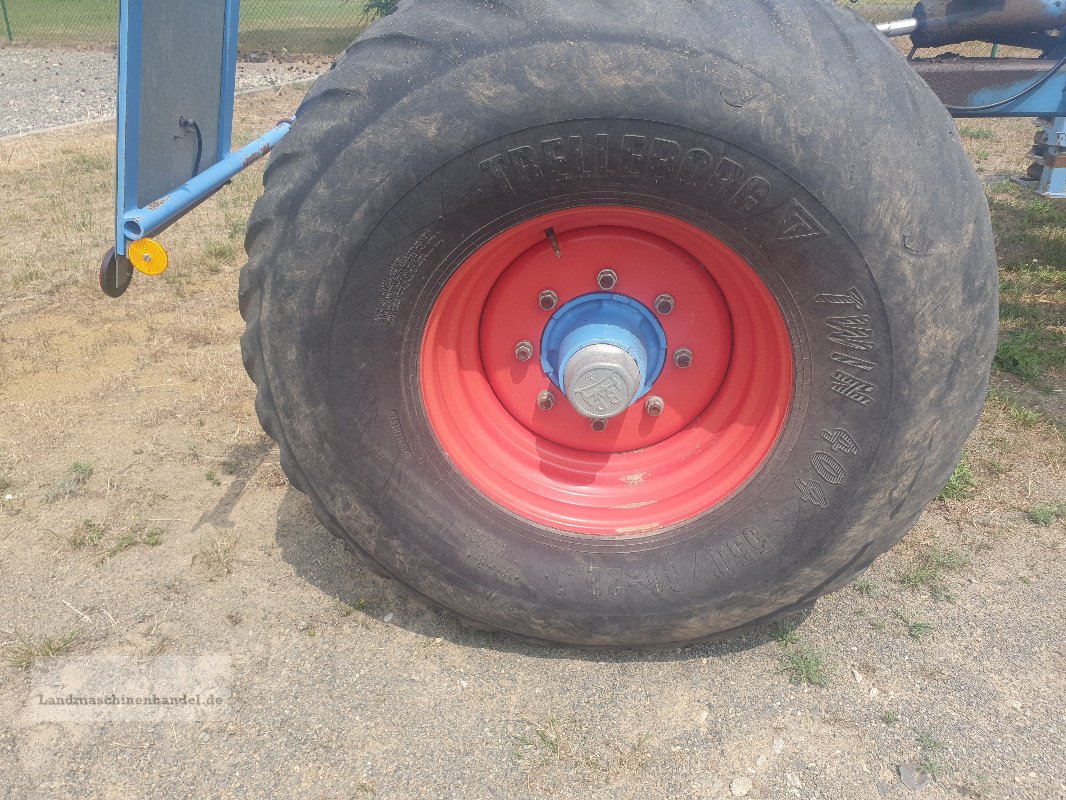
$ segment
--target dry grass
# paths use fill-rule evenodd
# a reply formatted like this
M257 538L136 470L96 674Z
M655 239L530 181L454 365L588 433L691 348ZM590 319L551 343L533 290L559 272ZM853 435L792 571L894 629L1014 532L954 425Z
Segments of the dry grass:
M92 466L84 462L75 460L71 465L65 477L58 481L45 492L44 499L45 503L53 503L67 498L79 492L92 476L94 471Z
M22 631L16 631L13 635L13 640L6 643L5 652L5 660L11 666L17 669L28 669L41 660L65 654L73 647L77 639L77 633L73 631L54 636L35 635Z
M525 720L527 730L515 738L516 756L527 769L540 769L555 766L571 769L578 768L594 774L604 781L610 781L621 774L638 773L646 769L650 764L649 737L646 733L630 742L612 740L604 741L581 729L575 721L564 722L553 715L542 721Z
M194 562L205 568L209 572L219 576L231 574L236 560L236 553L237 537L228 535L219 535L206 540L197 554L193 558Z

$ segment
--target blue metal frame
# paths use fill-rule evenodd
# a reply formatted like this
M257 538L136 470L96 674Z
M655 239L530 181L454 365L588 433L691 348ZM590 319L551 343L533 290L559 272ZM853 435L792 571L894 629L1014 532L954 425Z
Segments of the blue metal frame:
M286 121L239 150L229 154L220 161L197 175L172 192L142 208L135 208L120 214L120 235L130 242L158 233L191 208L209 197L244 169L267 154L288 132L290 121Z
M236 67L238 51L239 7L239 0L226 0L224 23L224 55L222 77L222 92L219 109L219 146L216 161L221 161L229 154L232 144L232 128L236 78Z
M226 0L224 14L224 47L221 90L219 101L219 133L217 154L201 172L166 195L142 207L137 206L140 122L141 68L143 56L143 0L120 0L120 12L115 251L120 256L126 256L132 241L159 233L186 212L216 192L236 175L270 151L288 132L291 121L285 121L235 152L231 151L239 20L239 0Z
M1061 159L1066 161L1066 114L1051 120L1050 124L1046 125L1043 130L1046 146L1044 171L1039 186L1040 193L1050 198L1066 198L1066 166L1052 166Z
M136 205L137 189L137 167L139 160L140 101L141 77L143 12L143 0L121 0L119 8L119 62L117 110L117 149L115 251L120 257L127 254L129 241L123 232L124 214Z
M236 152L232 152L232 134L239 20L239 0L225 0L221 93L219 99L219 127L218 146L212 162L196 176L162 197L140 208L137 199L141 108L140 104L143 45L144 0L119 0L119 50L115 252L125 257L131 242L160 232L190 209L209 197L245 168L268 153L287 134L291 121L284 122ZM1040 190L1049 197L1066 197L1066 167L1056 166L1059 159L1066 159L1066 74L1066 70L1054 76L1037 89L1014 102L989 111L959 112L955 116L992 117L1009 116L1055 118L1045 130L1048 156ZM1028 84L1020 81L1017 85L984 87L971 94L967 105L986 106L1008 98L1025 89ZM1059 8L1058 0L1044 0L1050 7Z
M1038 89L1018 100L990 111L978 111L971 113L960 111L953 115L960 117L1035 117L1066 116L1066 71L1062 71L1054 76ZM1023 80L1011 85L998 85L981 88L970 95L965 105L977 107L989 105L1007 99L1024 90L1031 84L1031 80Z
M1060 71L1040 87L1017 101L989 110L972 112L954 111L955 117L1028 117L1051 118L1051 122L1042 129L1046 147L1043 173L1036 189L1042 196L1053 198L1066 198L1066 166L1060 166L1066 159L1066 71ZM969 96L967 106L987 106L1009 98L1025 90L1032 82L1024 80L1011 85L986 87L974 92Z

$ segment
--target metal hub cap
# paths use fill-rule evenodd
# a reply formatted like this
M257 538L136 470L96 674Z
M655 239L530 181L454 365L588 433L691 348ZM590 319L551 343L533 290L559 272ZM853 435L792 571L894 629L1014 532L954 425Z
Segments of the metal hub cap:
M641 373L637 361L622 348L612 344L592 344L583 348L571 357L567 366L564 379L565 393L574 409L589 419L609 419L623 413L638 396L642 380Z
M596 292L575 298L558 309L544 329L541 346L542 367L546 376L562 389L575 410L584 418L606 420L624 413L631 405L650 391L652 385L662 372L666 358L667 342L664 330L651 310L633 298L619 294Z

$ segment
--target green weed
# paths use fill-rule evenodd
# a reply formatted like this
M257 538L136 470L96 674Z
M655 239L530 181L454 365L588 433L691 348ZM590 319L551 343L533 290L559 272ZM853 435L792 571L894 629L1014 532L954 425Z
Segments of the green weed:
M138 538L132 533L126 533L121 535L107 552L107 557L112 557L138 544Z
M77 460L72 463L67 476L52 486L45 494L44 499L46 503L53 503L71 496L75 494L86 484L93 474L93 467L89 464Z
M16 631L14 641L7 645L5 657L7 662L10 666L20 669L29 669L37 661L61 655L70 650L77 638L77 632L73 631L57 636L37 636L23 632Z
M965 456L956 467L947 483L938 496L942 500L961 500L970 498L976 486L976 480Z
M966 126L960 126L959 131L960 135L966 138L977 140L996 140L996 134L992 129L984 127Z
M986 459L985 462L986 467L992 472L997 475L1002 475L1007 474L1010 470L1010 468L1002 462L996 459Z
M1037 427L1045 422L1043 415L1038 411L1027 407L1015 396L1003 390L994 388L989 391L989 403L997 406L1003 410L1011 420L1026 428Z
M916 621L906 623L907 634L912 638L916 640L921 640L929 636L934 632L934 625L924 622Z
M959 552L932 547L927 550L915 559L909 567L897 574L897 581L906 588L915 590L926 589L935 600L952 600L952 594L944 582L945 573L967 566L970 562L969 557Z
M219 262L228 262L235 258L238 254L240 248L238 244L231 240L223 241L212 240L204 244L204 252L206 256Z
M204 541L200 550L194 557L192 561L201 563L205 568L219 575L230 575L236 558L237 537L220 535L209 541Z
M74 152L70 161L72 168L79 171L88 173L112 169L113 159L109 156L98 154L79 152Z
M1027 514L1029 519L1035 524L1042 527L1049 527L1060 518L1066 517L1066 504L1050 506L1037 506L1030 508Z
M131 526L128 531L119 536L107 551L106 558L111 558L137 545L145 545L151 547L159 546L162 542L163 530L157 527L149 528L141 522Z
M85 519L82 523L68 539L68 544L74 549L80 549L88 545L94 545L100 542L106 534L106 529L103 524L97 523L90 519Z
M874 591L874 586L872 582L865 578L859 578L852 583L852 588L861 595L866 596L872 595Z
M918 736L919 744L918 768L934 780L938 780L943 772L943 766L936 754L943 749L943 745L938 741L928 734L923 733Z
M994 365L999 369L1012 374L1030 383L1041 384L1048 370L1060 365L1060 355L1066 344L1066 338L1058 331L1037 331L1029 329L1003 331L994 360Z
M364 4L365 16L366 21L369 22L394 13L398 6L398 0L365 0Z
M775 641L784 646L796 644L800 641L800 637L797 631L797 627L795 623L782 622L775 625L772 631L772 635Z
M814 686L823 687L829 685L829 679L824 669L824 657L812 648L806 647L800 647L783 654L780 671L787 676L792 683L799 684L809 684Z

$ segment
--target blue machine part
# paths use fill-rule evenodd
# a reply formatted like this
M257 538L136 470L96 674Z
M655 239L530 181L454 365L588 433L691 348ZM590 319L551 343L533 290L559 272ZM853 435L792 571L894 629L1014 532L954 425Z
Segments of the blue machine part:
M1046 146L1044 161L1044 168L1039 187L1040 194L1053 198L1066 198L1066 116L1061 116L1053 119L1043 128L1043 134Z
M581 296L560 307L553 315L544 331L541 347L541 359L544 372L565 394L564 378L569 361L577 352L588 346L598 344L610 344L625 350L637 362L642 380L634 402L649 393L664 368L667 352L667 342L664 330L652 311L636 300L625 295L606 292L598 292Z
M240 0L120 0L119 69L115 252L126 257L130 243L159 232L226 184L232 177L270 151L289 130L287 121L235 152L231 152Z
M120 216L120 234L130 241L153 235L166 227L188 210L209 197L237 174L270 151L288 131L291 121L284 121L265 135L258 138L239 150L226 156L167 195L153 202L146 207L131 209Z
M1015 101L996 107L993 111L983 110L988 106L997 104L1022 92L1033 82L1024 80L1008 85L996 85L984 87L972 93L965 104L960 110L952 109L953 115L959 117L1045 117L1055 115L1066 115L1066 70L1059 70L1038 88ZM976 111L968 113L965 107L974 107Z

